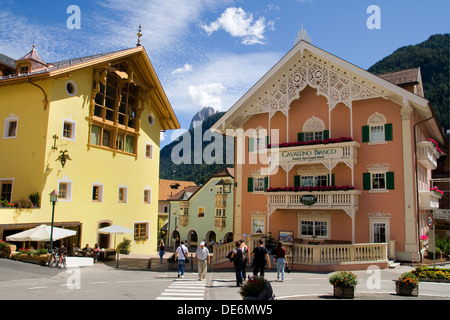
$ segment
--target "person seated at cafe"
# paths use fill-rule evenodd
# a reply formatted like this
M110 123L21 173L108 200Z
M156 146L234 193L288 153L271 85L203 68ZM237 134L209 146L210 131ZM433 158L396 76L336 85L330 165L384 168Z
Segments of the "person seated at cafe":
M90 244L86 244L86 246L82 249L85 257L90 256L92 255L92 248L88 245Z
M94 259L94 263L96 263L99 257L99 255L101 251L97 243L96 243L94 248L93 251L92 255Z

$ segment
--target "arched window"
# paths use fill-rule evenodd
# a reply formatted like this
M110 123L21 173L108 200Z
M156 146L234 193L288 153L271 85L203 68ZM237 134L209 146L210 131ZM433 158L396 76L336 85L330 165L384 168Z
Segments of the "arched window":
M320 119L313 116L304 123L302 130L298 135L298 141L303 142L328 139L329 137L329 131L325 130L325 126L324 121Z
M387 123L386 117L378 112L376 112L370 116L367 122L367 126L363 126L363 142L376 143L381 143L392 140L392 124Z

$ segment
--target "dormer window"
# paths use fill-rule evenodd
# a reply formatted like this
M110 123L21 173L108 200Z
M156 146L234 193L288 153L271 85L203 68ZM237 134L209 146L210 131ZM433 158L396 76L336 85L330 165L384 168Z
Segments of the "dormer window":
M29 66L21 66L20 69L20 73L23 74L28 73L29 71Z

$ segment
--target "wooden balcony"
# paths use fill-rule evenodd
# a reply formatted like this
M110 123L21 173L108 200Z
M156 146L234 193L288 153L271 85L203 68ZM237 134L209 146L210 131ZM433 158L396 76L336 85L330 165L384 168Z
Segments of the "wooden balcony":
M422 141L424 142L419 142L417 145L417 161L426 168L432 170L436 169L437 165L437 160L440 156L439 152L431 141Z

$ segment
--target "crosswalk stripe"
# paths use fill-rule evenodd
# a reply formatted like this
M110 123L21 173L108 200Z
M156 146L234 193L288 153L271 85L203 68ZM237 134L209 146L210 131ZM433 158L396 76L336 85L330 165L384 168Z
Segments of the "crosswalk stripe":
M155 300L204 300L204 297L206 289L206 281L201 281L189 279L176 279L171 283L165 291L160 294L160 296Z

